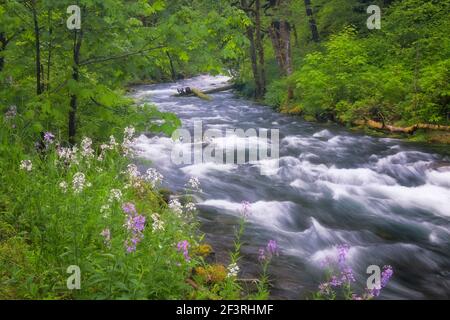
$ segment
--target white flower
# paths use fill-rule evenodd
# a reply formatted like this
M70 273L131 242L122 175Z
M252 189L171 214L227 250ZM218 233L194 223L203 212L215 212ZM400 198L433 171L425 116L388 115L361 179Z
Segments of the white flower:
M140 176L140 173L136 165L132 164L130 164L127 166L127 170L126 172L128 175L130 179L136 178Z
M115 148L118 145L114 136L112 134L110 137L110 141L109 145L111 150Z
M5 117L6 119L10 119L14 118L17 114L17 107L15 105L11 105L8 110L5 114Z
M84 173L78 172L73 176L72 185L73 189L75 193L81 193L83 190L86 184L86 181ZM89 187L89 184L88 185Z
M198 178L196 177L191 177L188 181L186 185L185 185L187 189L197 192L202 192L201 188L200 187L200 182Z
M124 139L131 140L133 137L135 133L135 128L131 126L130 127L126 127L124 130Z
M122 198L122 194L121 190L117 189L111 189L109 197L108 202L111 203L115 201L120 202Z
M149 168L146 172L144 179L148 182L149 182L153 189L156 185L162 182L163 178L164 178L162 174L160 174L157 170L153 168Z
M92 148L92 141L90 138L86 137L84 137L81 143L81 152L82 156L89 158L94 156L94 151Z
M77 156L78 148L75 146L71 147L73 148L58 147L57 152L59 159L65 163L66 164L70 165L79 163L78 160Z
M169 207L175 214L180 215L182 214L182 206L178 200L177 199L173 199L168 203Z
M63 193L66 193L68 188L68 186L67 182L63 181L59 183L59 187L60 187Z
M164 231L164 223L165 222L161 221L160 217L157 213L153 213L151 216L152 220L153 220L152 227L154 232L157 231Z
M22 160L20 165L20 169L30 172L29 171L33 170L32 169L32 164L31 160Z
M110 206L107 204L103 205L100 209L100 212L104 218L108 218L109 216L109 212Z
M188 212L192 212L196 211L196 205L194 203L190 202L186 204L185 207L186 211Z
M127 156L131 156L131 158L134 154L133 153L132 146L134 142L133 136L135 132L135 131L134 127L126 127L124 131L124 136L122 144L122 150L124 155Z
M239 266L235 263L233 263L229 265L227 269L228 271L227 277L237 277L240 270Z

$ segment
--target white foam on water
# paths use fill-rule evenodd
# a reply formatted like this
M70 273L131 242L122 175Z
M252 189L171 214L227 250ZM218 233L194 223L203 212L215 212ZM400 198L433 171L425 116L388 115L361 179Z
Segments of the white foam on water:
M393 186L381 185L373 185L367 186L366 192L373 197L391 199L395 204L407 209L411 209L416 208L425 210L439 216L450 217L450 189L444 188L429 184L413 187L408 187L397 185Z
M189 175L198 177L202 176L203 177L207 177L209 173L214 172L230 173L231 172L237 168L237 165L231 164L226 164L211 162L201 162L203 163L194 164L186 166L180 169L184 172L184 173Z
M270 148L271 142L270 138L264 139L256 136L242 137L235 134L228 134L223 137L219 137L212 139L212 143L219 148L222 148L223 150L231 148L231 150L244 150L247 148L252 148L253 150L257 150L257 148Z
M396 184L396 181L392 178L386 175L377 173L369 169L365 168L339 169L333 166L325 172L319 176L319 179L329 181L337 184L354 185L359 185L359 186L371 184L392 185Z
M314 138L331 138L333 135L329 130L325 129L321 131L314 134L313 135Z
M290 211L296 206L293 202L287 201L257 201L250 204L250 213L248 219L253 222L279 231L284 232L283 227L286 221L289 221ZM219 209L223 209L236 216L240 216L242 207L241 203L234 202L220 199L210 199L212 200L207 200L201 203L201 205L214 207Z
M431 184L447 188L450 188L450 171L446 171L428 170L426 173L426 181Z
M337 246L331 246L326 248L316 251L310 256L308 260L315 266L323 267L324 262L330 262L338 265L338 259L339 255ZM351 265L353 261L356 261L358 253L359 247L355 246L351 246L346 256L346 264Z
M166 168L170 166L171 160L171 152L174 145L174 141L170 138L166 137L155 137L149 138L144 135L142 135L137 138L133 147L136 151L139 157L145 158L157 163L158 165Z
M318 143L314 139L306 137L294 136L287 136L281 140L281 145L284 146L295 148L300 147L309 146L314 143Z
M272 177L276 176L279 172L280 170L279 159L263 159L261 160L255 161L251 161L250 164L257 168L262 173L267 176L272 176Z

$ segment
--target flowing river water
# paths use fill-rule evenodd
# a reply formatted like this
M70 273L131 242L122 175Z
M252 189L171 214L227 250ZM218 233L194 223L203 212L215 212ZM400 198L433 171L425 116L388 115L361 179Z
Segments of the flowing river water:
M184 128L193 130L194 121L202 120L204 129L261 128L280 130L280 156L278 169L269 159L243 164L200 163L176 165L170 160L174 142L170 137L141 135L135 144L140 158L149 160L165 176L164 185L175 191L182 190L190 176L199 177L203 192L198 195L199 220L208 242L213 245L218 260L227 264L227 251L233 248L234 233L242 201L251 202L251 215L243 240L240 278L256 278L259 272L258 249L265 246L268 240L275 239L280 247L280 255L273 260L270 270L272 284L271 297L277 299L308 299L324 278L324 271L321 266L324 259L335 252L335 245L347 244L351 247L348 256L348 261L355 273L355 290L361 292L366 284L368 265L392 265L395 274L381 295L380 299L450 299L450 159L444 150L394 139L372 137L334 125L309 123L298 118L280 114L269 108L238 97L230 91L213 94L211 102L194 97L173 97L179 87L213 88L224 85L228 78L221 76L200 76L176 83L136 86L134 96L142 102L154 103L161 111L174 112L182 121ZM271 175L261 175L261 168L273 171ZM210 143L220 143L229 138L218 139Z

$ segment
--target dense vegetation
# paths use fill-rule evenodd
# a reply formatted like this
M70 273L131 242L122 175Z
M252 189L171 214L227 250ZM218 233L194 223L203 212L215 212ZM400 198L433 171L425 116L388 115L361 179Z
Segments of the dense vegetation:
M447 125L450 117L449 96L449 84L450 46L448 33L450 29L448 15L450 8L450 1L430 1L412 0L394 1L334 0L286 1L262 1L263 5L258 8L259 1L241 1L254 4L247 12L254 21L260 20L259 26L264 35L258 48L260 58L253 61L256 77L251 76L252 63L249 59L240 76L247 94L254 93L266 103L288 112L302 114L308 119L337 121L348 124L365 119L403 127L419 123ZM381 9L381 29L368 30L366 22L370 15L366 11L370 4L377 4ZM274 43L281 43L284 51L277 47ZM265 80L260 82L261 73L265 75ZM258 9L262 17L256 18Z
M229 265L218 264L209 258L212 248L204 242L197 228L196 209L191 196L200 187L195 178L188 181L185 193L169 196L170 192L160 189L159 184L163 178L154 168L142 173L135 164L131 147L135 130L170 133L181 124L175 115L161 112L149 105L137 105L125 95L127 84L143 80L164 81L201 72L220 72L225 65L234 65L242 55L246 44L240 28L248 22L243 12L225 2L142 0L131 1L95 0L76 1L81 9L81 29L69 30L65 23L70 14L65 12L74 1L47 0L13 1L8 0L0 2L0 123L0 298L61 299L85 298L96 299L132 298L143 299L209 298L214 299L253 297L266 298L268 293L264 278L253 292L246 291L237 280L240 242L236 239L236 250L230 254ZM77 288L77 270L70 266L80 267L80 288ZM239 230L244 230L244 219Z

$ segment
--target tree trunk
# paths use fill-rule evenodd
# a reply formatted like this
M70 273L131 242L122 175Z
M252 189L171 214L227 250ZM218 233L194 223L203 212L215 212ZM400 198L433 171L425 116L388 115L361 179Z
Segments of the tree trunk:
M33 0L31 8L32 12L34 25L35 43L35 49L36 57L35 61L36 67L36 92L38 96L42 93L41 72L41 62L40 41L40 33L38 19L37 17L36 4Z
M292 66L291 37L291 30L289 22L285 21L273 21L269 30L270 35L274 49L277 62L279 66L282 75L288 77L292 74L293 70ZM288 100L293 99L293 89L291 85L288 85Z
M256 39L256 49L258 54L259 70L259 82L260 88L259 97L263 97L266 91L266 85L265 64L264 49L263 45L261 27L262 29L261 22L261 7L260 0L255 0L255 17Z
M0 32L0 72L3 70L4 66L4 58L3 54L6 48L7 42L6 36L4 32Z
M49 31L48 29L49 37L48 47L47 66L47 70L46 89L47 91L50 90L50 82L51 68L52 48L52 40L53 28L51 19L52 17L52 11L50 10L48 10L48 17Z
M270 36L274 50L276 60L282 74L285 71L284 62L282 51L280 32L280 22L278 21L273 21L270 26L269 31Z
M295 23L292 27L294 36L295 43L294 41L295 48L296 46L298 49L299 45L298 35Z
M285 72L287 77L291 76L293 72L292 63L291 37L290 26L290 25L286 20L282 25L281 29L281 33L283 38L284 49L285 61L285 66L286 70ZM292 85L288 82L288 98L287 96L288 102L290 99L291 101L294 96Z
M78 82L79 80L79 69L80 55L80 51L82 40L82 31L75 30L74 35L73 60L72 75L72 79ZM71 94L69 117L69 124L68 128L69 132L69 144L75 144L76 128L76 115L78 104L78 98L75 92Z
M304 0L305 5L306 9L306 13L308 18L309 18L309 24L312 36L313 41L315 42L319 42L319 35L317 25L315 20L313 16L313 12L310 6L311 6L311 4L310 0Z
M441 131L450 131L450 126L439 125L429 124L421 124L421 123L408 127L398 127L371 120L358 120L353 123L357 125L365 125L369 127L374 129L385 130L395 133L399 133L412 134L418 129L432 130Z
M252 27L248 27L247 30L247 36L250 42L250 56L253 74L254 79L255 83L255 98L257 98L261 97L261 86L259 73L257 60L257 56L255 44L254 33L254 28Z
M175 69L174 67L172 58L169 52L167 51L166 50L166 54L169 60L171 72L171 75L172 81L176 82L177 78Z

